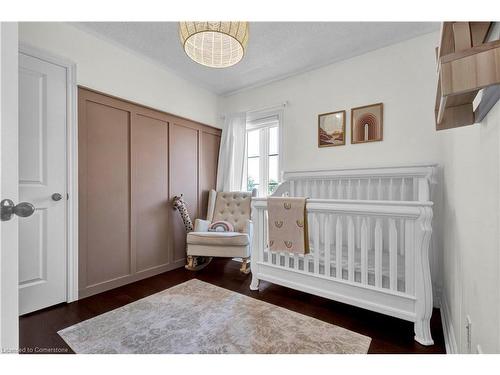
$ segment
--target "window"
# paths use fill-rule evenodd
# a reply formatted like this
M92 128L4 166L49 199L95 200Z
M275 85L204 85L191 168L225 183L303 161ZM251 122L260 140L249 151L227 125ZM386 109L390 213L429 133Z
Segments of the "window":
M273 116L247 122L247 136L245 174L247 183L246 190L251 191L256 187L258 196L266 196L272 194L278 185L280 180L280 164L279 151L280 147L279 124L279 116Z

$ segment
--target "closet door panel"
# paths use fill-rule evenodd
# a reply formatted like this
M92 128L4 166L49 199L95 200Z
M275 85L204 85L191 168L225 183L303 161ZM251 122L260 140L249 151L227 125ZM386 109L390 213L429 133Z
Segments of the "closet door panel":
M168 123L164 121L141 114L136 114L132 126L132 151L131 155L133 176L132 183L132 205L133 209L132 218L134 233L137 272L143 271L169 264L169 240L168 231L169 211L168 178Z
M86 164L86 214L84 218L86 222L87 232L79 234L86 237L85 261L86 265L86 283L85 287L131 274L130 227L130 165L129 161L130 119L130 112L125 110L87 100L85 105L86 127L86 152L85 159L79 161Z
M201 142L200 153L201 153L200 160L200 217L205 219L207 214L208 196L210 189L215 189L216 185L218 160L220 141L220 135L209 133L204 131L200 131Z
M215 187L220 131L205 125L149 108L98 92L80 87L78 91L79 146L79 298L85 297L180 267L185 266L185 244L186 232L180 214L172 208L171 198L182 193L192 220L206 213L208 189Z
M198 205L198 131L195 129L178 125L174 123L170 123L169 129L170 167L170 197L182 194L191 218L193 221L198 215L197 209ZM172 209L171 214L171 220L173 247L173 261L177 261L185 258L185 246L186 232L180 214Z

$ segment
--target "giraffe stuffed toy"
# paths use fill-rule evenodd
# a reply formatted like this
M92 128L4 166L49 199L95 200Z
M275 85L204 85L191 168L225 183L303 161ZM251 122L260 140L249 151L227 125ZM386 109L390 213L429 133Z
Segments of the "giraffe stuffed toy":
M194 227L185 203L184 199L182 194L179 196L174 196L172 202L173 208L179 212L185 228L186 233L193 231ZM213 257L204 257L200 256L196 257L192 256L187 256L187 264L185 268L192 271L196 271L201 269L208 265L212 258Z

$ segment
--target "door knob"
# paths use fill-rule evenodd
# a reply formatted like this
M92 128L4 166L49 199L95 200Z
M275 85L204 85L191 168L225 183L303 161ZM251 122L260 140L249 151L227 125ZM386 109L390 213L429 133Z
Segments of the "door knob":
M35 207L30 203L26 202L22 202L16 205L15 206L13 201L9 199L5 199L0 202L0 221L7 221L11 219L13 214L14 214L20 217L28 217L32 215L35 211Z
M55 193L53 194L52 194L51 198L53 199L51 200L58 201L62 199L62 195L59 193Z

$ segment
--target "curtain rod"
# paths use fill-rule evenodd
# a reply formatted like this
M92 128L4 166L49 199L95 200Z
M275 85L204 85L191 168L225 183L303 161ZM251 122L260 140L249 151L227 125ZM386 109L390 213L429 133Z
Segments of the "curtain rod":
M249 110L243 111L243 112L247 114L263 111L270 110L276 108L286 107L288 105L288 101L285 101L283 102L263 107L254 108ZM225 119L226 115L227 114L222 114L220 117L221 119Z

